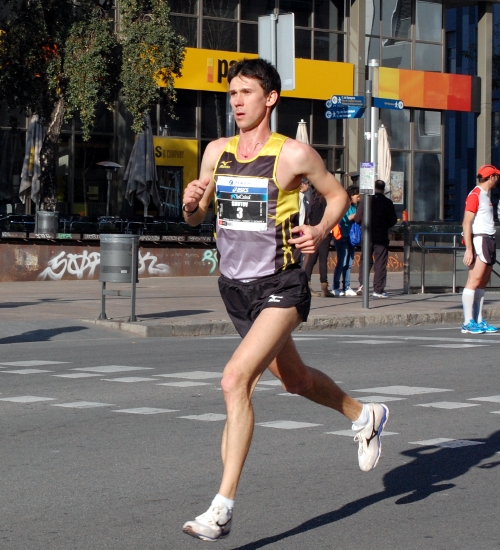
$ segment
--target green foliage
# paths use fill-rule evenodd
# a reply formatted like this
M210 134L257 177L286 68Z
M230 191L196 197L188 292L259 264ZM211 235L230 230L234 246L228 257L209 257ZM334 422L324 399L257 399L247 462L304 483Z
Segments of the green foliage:
M133 118L132 128L137 134L142 131L144 124L144 116L161 95L159 83L164 87L163 92L173 112L172 106L175 101L174 76L179 76L184 56L184 39L174 33L170 25L168 3L164 0L121 0L120 5L121 20L122 26L119 37L123 47L123 56L121 76L122 90L126 106Z
M0 22L0 98L7 103L9 109L22 109L40 116L41 121L49 127L43 147L41 183L49 188L42 190L43 204L51 210L56 201L55 151L63 118L79 115L82 122L83 140L89 140L98 105L102 100L110 109L121 93L133 120L132 128L137 134L143 130L144 116L161 96L166 99L172 116L175 99L174 77L179 76L184 56L184 39L176 35L170 26L168 1L164 0L119 0L121 29L117 33L111 20L95 0L7 0L8 9L3 8L4 17Z
M111 108L121 92L133 119L133 129L138 134L143 128L143 116L163 94L171 108L175 101L174 76L179 76L184 56L184 39L176 35L170 26L168 3L164 0L119 0L121 29L115 33L114 24L94 0L7 0L10 8L0 26L0 74L0 96L11 109L22 108L40 115L42 121L49 122L54 106L60 98L64 99L66 120L77 113L83 124L84 141L90 139L90 132L94 123L97 105L101 101Z
M113 30L113 22L107 18L101 10L93 9L87 18L73 24L66 45L64 76L67 88L66 95L67 107L66 120L78 112L82 123L83 141L90 140L90 132L95 122L96 107L101 100L111 111L120 89L119 75L121 60L121 54L118 42Z

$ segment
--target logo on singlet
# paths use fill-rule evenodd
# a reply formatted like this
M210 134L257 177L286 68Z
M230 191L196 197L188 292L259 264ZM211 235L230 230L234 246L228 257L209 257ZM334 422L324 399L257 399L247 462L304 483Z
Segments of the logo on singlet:
M279 296L272 294L269 298L268 303L271 302L275 303L273 302L279 303L283 296Z
M219 166L220 169L228 169L230 168L231 160L227 161L221 161L221 162Z

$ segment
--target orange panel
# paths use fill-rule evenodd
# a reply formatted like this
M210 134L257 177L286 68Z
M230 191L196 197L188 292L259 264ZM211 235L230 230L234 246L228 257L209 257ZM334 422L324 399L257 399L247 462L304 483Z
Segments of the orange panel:
M462 111L471 111L472 103L472 78L467 75L460 75L450 74L449 77L450 80L448 102L448 109Z
M400 88L400 98L404 103L405 107L422 107L424 104L424 71L399 70Z
M374 96L389 99L400 99L400 83L399 70L390 68L380 67L378 71L378 89L377 88L377 82L374 83ZM376 77L374 81L377 81Z
M431 109L441 109L446 110L448 107L448 97L450 88L449 75L447 74L429 72L425 72L424 83L424 96L425 100L424 107Z

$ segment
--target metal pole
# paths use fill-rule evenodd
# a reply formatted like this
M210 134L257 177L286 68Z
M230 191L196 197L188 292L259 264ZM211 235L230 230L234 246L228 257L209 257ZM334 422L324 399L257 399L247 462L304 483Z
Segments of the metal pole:
M136 322L135 308L136 292L136 287L138 260L138 238L133 237L132 240L132 251L131 274L131 309L130 322Z
M453 272L452 281L453 293L456 293L456 243L456 235L454 235L453 238Z
M422 241L421 260L421 293L424 294L425 292L425 235L422 235L423 243Z
M101 294L101 313L99 317L99 319L107 319L106 313L105 310L105 304L106 286L106 282L102 281Z
M109 216L110 208L110 198L111 184L111 180L113 175L112 170L108 169L106 170L107 182L107 200L106 211L106 215Z
M278 66L277 65L277 32L278 14L274 13L270 15L271 23L271 55L272 57L271 62L274 67ZM270 123L272 133L277 131L277 117L276 108L274 108L271 114L271 118Z

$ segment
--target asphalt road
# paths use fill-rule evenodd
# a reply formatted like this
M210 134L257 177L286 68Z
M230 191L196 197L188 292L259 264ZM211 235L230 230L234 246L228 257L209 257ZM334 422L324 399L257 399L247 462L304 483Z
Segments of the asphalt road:
M419 326L296 334L297 345L308 363L325 371L356 398L385 401L391 410L379 466L371 473L360 472L349 422L339 414L285 393L267 373L255 393L256 424L253 443L239 489L231 537L217 543L222 548L237 550L269 549L334 550L499 549L498 483L500 460L500 384L498 374L499 335L462 335L457 327ZM55 320L45 324L0 321L0 544L1 550L86 550L91 549L142 550L203 548L210 545L182 534L182 523L205 511L216 492L220 476L219 445L225 410L218 384L223 365L239 341L234 337L137 339L124 333Z

